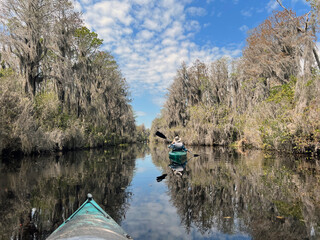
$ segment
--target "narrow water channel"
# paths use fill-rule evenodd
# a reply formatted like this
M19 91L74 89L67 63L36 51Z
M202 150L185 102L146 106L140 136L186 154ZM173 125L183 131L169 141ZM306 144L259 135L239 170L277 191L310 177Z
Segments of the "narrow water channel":
M0 164L0 239L44 239L81 205L90 191L97 203L135 239L272 239L320 239L320 169L319 162L291 156L281 156L269 155L259 151L239 152L222 148L194 147L193 152L199 154L199 158L189 156L181 174L169 167L168 150L164 145L137 145L115 149L80 151L57 155L18 159L1 159Z

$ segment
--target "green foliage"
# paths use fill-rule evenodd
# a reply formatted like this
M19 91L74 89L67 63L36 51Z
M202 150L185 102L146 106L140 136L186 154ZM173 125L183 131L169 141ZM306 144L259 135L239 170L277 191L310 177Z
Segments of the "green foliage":
M14 76L14 72L13 69L9 68L4 68L6 69L0 68L0 77L1 81L4 81L6 77Z
M139 142L147 142L149 140L150 134L150 130L146 128L145 127L143 124L141 125L136 127L136 141Z
M3 149L11 148L12 149L16 147L16 144L11 143L17 142L14 136L14 123L17 117L21 112L21 106L20 102L21 98L17 92L20 89L16 87L17 83L17 78L11 69L0 69L0 107L1 105L0 112L0 154Z
M293 76L291 76L289 82L281 85L275 86L270 90L270 97L266 100L270 102L281 103L286 103L291 105L291 107L292 107L294 103L295 89L297 78Z
M292 135L291 134L278 119L271 120L269 119L265 119L259 129L263 143L263 148L268 149L277 149L279 145L283 145L287 143L291 143L292 139Z
M216 108L220 106L206 106L202 104L198 104L200 105L195 105L188 108L188 110L190 117L190 121L196 124L204 124L209 123L214 121L214 117L216 112L218 112Z
M314 85L320 78L320 69L314 68L312 68L311 73L311 78L308 82L307 80L306 87L308 87Z
M83 44L87 44L89 48L95 48L95 49L101 46L103 42L103 40L98 38L98 34L94 32L92 32L87 28L84 26L75 31L75 35L79 40L83 42Z
M302 220L304 219L302 209L302 204L301 202L287 203L289 202L279 201L274 201L274 205L275 204L278 211L281 216L290 217L292 217L296 219Z
M50 130L57 128L64 130L68 127L68 123L71 118L72 117L65 113L61 111L61 105L59 102L58 97L56 93L52 91L48 91L50 92L44 92L37 95L36 96L34 100L35 117L36 117L40 125L44 127L45 129Z

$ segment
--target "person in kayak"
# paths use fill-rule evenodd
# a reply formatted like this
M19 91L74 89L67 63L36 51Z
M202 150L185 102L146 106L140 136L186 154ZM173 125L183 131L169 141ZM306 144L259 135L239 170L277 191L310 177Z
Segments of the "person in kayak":
M172 151L186 151L184 152L188 151L185 147L182 141L181 142L181 137L180 139L177 135L174 139L174 141L167 147L172 148Z

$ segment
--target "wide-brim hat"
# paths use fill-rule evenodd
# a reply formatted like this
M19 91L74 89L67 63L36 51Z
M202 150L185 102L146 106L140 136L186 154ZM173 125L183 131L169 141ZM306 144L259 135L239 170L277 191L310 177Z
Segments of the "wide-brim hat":
M180 138L177 136L173 139L177 142L181 142L181 138Z

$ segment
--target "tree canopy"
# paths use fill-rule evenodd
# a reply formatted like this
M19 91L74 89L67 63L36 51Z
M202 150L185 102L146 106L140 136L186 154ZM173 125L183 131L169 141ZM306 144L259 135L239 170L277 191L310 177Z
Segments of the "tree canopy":
M25 139L33 139L30 126L31 122L39 135L55 147L64 148L70 146L93 146L124 141L133 141L135 137L135 121L132 108L130 104L130 95L126 81L123 77L119 68L111 53L101 50L103 40L99 38L98 34L84 26L80 13L74 11L72 2L63 0L2 0L0 11L1 72L5 73L2 77L2 97L4 102L4 92L8 89L8 85L4 83L21 85L22 89L16 89L14 94L11 90L7 94L13 94L20 99L20 103L25 105L25 101L30 103L26 115L24 115L22 105L17 111L17 118L7 123L10 130L7 135L18 139L22 147L25 141L20 137L25 134ZM75 132L67 134L73 127L83 137L75 139ZM38 147L35 145L28 147L28 151L35 151ZM18 128L14 127L20 117L26 121L20 120ZM6 148L11 144L2 142L2 148ZM12 69L11 76L7 75L7 69ZM52 138L48 137L49 133L56 132ZM8 118L4 112L2 118ZM58 131L60 138L56 137Z

